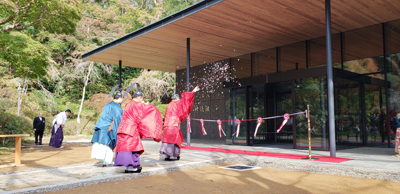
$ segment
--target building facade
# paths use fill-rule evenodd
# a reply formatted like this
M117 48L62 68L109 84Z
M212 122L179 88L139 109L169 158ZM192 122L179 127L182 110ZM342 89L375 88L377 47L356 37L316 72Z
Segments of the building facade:
M194 108L192 114L192 118L231 120L274 116L304 111L310 104L312 141L313 148L324 149L329 149L329 133L327 105L326 61L326 48L325 37L320 37L282 46L268 49L191 68L192 85L207 85L199 82L196 78L212 75L212 67L228 65L231 73L230 80L220 79L208 89L204 86L205 91L196 96ZM400 110L400 20L396 20L340 33L332 34L332 57L334 68L335 137L336 143L339 149L351 146L363 146L394 147L394 135L397 129ZM257 137L253 136L257 121L246 121L241 123L239 137L232 136L237 126L237 122L224 122L223 126L227 136L219 138L218 125L214 122L204 122L208 136L202 136L199 122L192 121L192 138L221 140L228 144L253 145L281 142L293 143L294 148L308 147L308 140L307 121L305 115L301 114L290 118L279 134L276 133L284 118L266 120L261 124ZM179 92L186 91L186 69L176 71L177 88ZM181 125L184 134L187 126Z
M300 112L310 105L313 147L321 149L330 149L330 156L336 156L336 147L367 146L392 147L393 137L398 125L399 67L400 40L399 35L400 1L371 0L359 1L350 1L310 0L306 1L284 0L277 1L273 0L254 1L250 0L204 0L95 49L82 55L84 60L130 66L163 71L176 72L178 92L182 92L187 85L202 85L202 92L197 95L192 117L200 119L211 119L215 121L203 124L209 135L203 136L199 121L192 121L192 138L207 139L218 139L228 144L251 145L280 142L289 142L296 149L306 145L306 125L304 115L292 116L279 135L275 132L283 118L270 119L262 123L257 137L253 137L256 121L241 122L239 137L232 136L238 124L235 119L251 119ZM220 137L216 119L234 120L222 124L227 133L227 137ZM188 125L181 124L184 135ZM185 67L191 71L185 76ZM185 136L190 145L190 135ZM219 68L224 71L221 77Z

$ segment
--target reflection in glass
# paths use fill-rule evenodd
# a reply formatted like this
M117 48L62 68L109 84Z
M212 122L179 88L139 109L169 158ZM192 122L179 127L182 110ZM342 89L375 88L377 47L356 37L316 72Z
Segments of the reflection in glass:
M400 84L400 19L395 21L389 22L386 26L387 31L386 38L386 53L388 54L386 58L387 68L387 80L389 83L388 93L389 121L389 134L387 133L385 135L390 135L391 141L391 147L394 147L395 137L397 131L400 130Z
M308 105L310 105L310 111L311 115L310 119L311 123L311 137L312 147L314 148L328 150L328 135L329 133L326 126L327 116L326 76L325 77L314 78L310 78L299 80L295 80L295 108L296 112L300 112L306 110ZM296 147L308 147L308 124L306 116L304 114L296 116Z
M347 32L344 33L344 61L345 61L343 65L345 70L361 74L373 73L380 72L384 70L383 43L382 24L371 26ZM371 76L377 78L384 79L383 74L371 74Z
M335 81L335 112L336 140L338 145L357 145L361 146L363 142L362 136L363 130L362 131L363 125L361 119L362 114L361 107L360 84L357 82L339 78L335 78L334 83Z
M288 82L283 82L275 83L276 85L275 95L276 103L276 114L274 115L283 115L286 113L290 113L293 111L292 108L292 92L291 81L286 81ZM286 124L282 129L278 135L280 141L293 142L293 117L291 117ZM276 120L275 131L279 128L284 119L282 117L275 119Z
M400 130L400 95L400 76L399 72L400 60L400 53L396 53L398 54L392 54L388 57L391 62L387 64L392 68L390 70L388 67L388 72L387 77L389 83L388 93L389 109L388 114L389 112L389 134L387 133L384 135L389 136L390 136L391 140L391 147L394 147L395 140L397 131Z
M249 96L250 102L250 116L249 118L255 119L259 117L266 117L265 113L266 109L265 104L265 85L259 85L251 87ZM251 139L253 143L259 143L267 141L267 133L266 122L264 119L258 130L256 139L255 137L254 139L254 134L256 126L257 126L257 121L250 121L250 129Z
M384 144L386 135L385 134L384 124L385 118L383 101L384 97L383 90L384 92L384 88L376 86L365 84L365 101L366 117L366 121L365 128L367 132L367 141L368 145L377 146L385 146L388 144Z
M326 66L326 37L322 37L314 39L308 41L309 52L308 65L309 68L322 66ZM333 34L331 38L332 42L332 58L333 66L336 68L341 68L341 45L340 34Z
M274 48L272 49L270 49L254 53L253 56L253 76L259 75L263 75L277 72L276 67L276 49Z
M296 43L280 47L280 57L279 72L284 72L290 70L302 69L306 69L306 41Z
M227 120L235 120L239 119L242 120L246 118L246 111L245 113L246 107L246 92L245 88L232 88L234 89L229 89L230 96L226 98L226 104ZM236 132L237 126L237 122L235 121L230 121L232 122L227 122L225 123L226 141L227 144L233 144L246 145L246 122L241 122L240 128L240 132L238 137L235 136L237 135L231 136Z

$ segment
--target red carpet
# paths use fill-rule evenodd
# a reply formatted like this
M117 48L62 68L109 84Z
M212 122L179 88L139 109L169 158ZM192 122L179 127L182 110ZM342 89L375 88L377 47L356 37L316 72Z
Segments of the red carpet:
M182 146L182 149L193 150L205 151L216 152L228 153L235 154L254 155L259 156L274 157L279 158L294 159L303 160L301 159L308 156L306 155L289 154L279 153L268 152L250 151L240 150L228 149L216 148L200 147L186 146ZM334 157L320 156L313 156L320 159L319 160L315 160L313 161L325 162L336 163L340 163L345 161L352 160L353 159L343 158Z

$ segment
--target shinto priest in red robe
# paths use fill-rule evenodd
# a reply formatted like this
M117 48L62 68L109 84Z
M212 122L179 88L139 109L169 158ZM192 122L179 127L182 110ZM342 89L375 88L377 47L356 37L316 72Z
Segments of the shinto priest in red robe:
M181 143L183 142L183 138L180 129L180 123L184 121L189 115L192 109L194 102L194 94L200 89L197 87L191 92L182 92L182 99L179 98L179 95L174 93L172 97L172 101L168 105L166 109L164 121L164 127L162 143L160 153L166 155L164 159L168 161L171 160L179 160L180 158Z
M129 173L134 172L141 172L140 161L139 157L144 151L141 139L149 138L153 138L155 142L160 142L162 131L162 117L157 108L153 105L149 105L142 102L144 93L140 92L140 86L133 96L133 100L126 105L123 112L121 121L117 133L117 144L114 151L116 152L114 166L126 166L125 172Z

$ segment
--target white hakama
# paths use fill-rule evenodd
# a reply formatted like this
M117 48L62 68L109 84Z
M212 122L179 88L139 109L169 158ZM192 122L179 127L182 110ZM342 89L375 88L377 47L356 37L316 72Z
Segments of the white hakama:
M112 164L113 158L113 152L110 147L103 144L102 144L95 142L92 147L92 151L91 158L94 159L101 161L99 162L103 162L106 164Z

